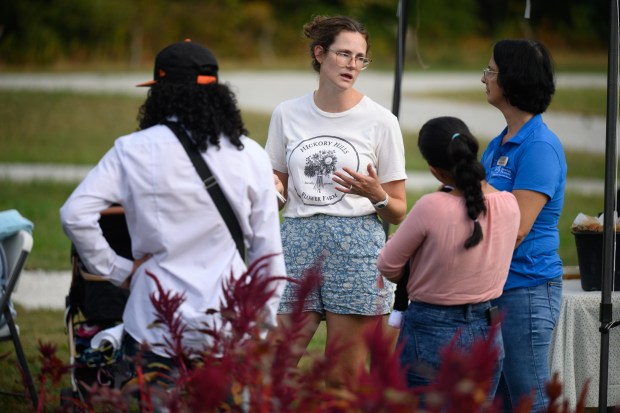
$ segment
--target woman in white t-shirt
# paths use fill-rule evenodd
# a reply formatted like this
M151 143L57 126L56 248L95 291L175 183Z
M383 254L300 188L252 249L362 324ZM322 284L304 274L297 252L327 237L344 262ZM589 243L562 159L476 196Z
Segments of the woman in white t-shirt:
M339 354L338 363L328 374L329 384L339 385L348 377L352 377L365 362L368 354L362 335L365 328L374 328L391 309L393 300L393 287L379 276L375 260L386 239L381 220L391 224L398 224L404 219L406 212L404 149L399 124L394 115L353 87L357 77L370 63L368 33L359 22L344 16L330 17L318 16L304 26L304 34L309 40L313 68L319 75L319 87L312 93L282 103L273 111L266 148L271 159L277 186L288 201L282 204L284 221L281 227L288 276L299 281L307 269L319 263L323 279L317 291L313 292L303 304L306 321L298 343L292 343L302 350L306 348L321 320L325 319L327 330L327 350L336 343L345 345L347 350ZM280 321L289 326L291 315L299 304L298 296L299 284L289 282L279 308Z

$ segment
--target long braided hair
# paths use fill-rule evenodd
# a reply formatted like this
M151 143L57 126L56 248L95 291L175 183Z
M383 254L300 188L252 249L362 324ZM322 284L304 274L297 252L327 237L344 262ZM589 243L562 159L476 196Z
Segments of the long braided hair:
M480 182L485 179L485 170L482 164L478 161L477 156L479 146L477 141L463 121L453 117L439 117L430 120L424 124L419 133L418 146L424 158L430 166L441 169L449 173L454 179L456 187L463 192L466 205L467 215L473 222L473 234L463 243L466 250L475 246L483 239L482 229L478 220L479 214L486 214L487 210Z

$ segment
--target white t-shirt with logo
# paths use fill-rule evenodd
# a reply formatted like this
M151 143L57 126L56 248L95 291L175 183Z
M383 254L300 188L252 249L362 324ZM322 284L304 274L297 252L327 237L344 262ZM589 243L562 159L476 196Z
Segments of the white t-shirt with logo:
M320 214L339 216L360 216L376 213L368 198L343 193L335 189L338 185L332 180L334 172L346 167L367 175L367 164L373 164L381 183L406 179L403 138L397 118L385 108L366 96L355 106L347 111L336 113L325 112L317 107L311 94L283 102L277 106L272 115L266 148L271 160L273 169L288 174L288 201L283 212L284 217L304 217Z

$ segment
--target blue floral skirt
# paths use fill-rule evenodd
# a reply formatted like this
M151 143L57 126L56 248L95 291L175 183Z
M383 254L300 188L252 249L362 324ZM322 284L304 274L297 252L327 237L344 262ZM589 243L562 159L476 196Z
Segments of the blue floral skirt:
M342 217L322 215L300 218L285 218L281 227L283 247L288 277L299 281L306 270L318 263L321 267L322 280L318 289L309 295L304 304L304 311L311 311L323 314L327 311L335 314L381 315L388 314L392 308L394 297L394 285L383 278L377 270L377 259L379 252L385 243L385 234L381 223L376 214L357 217ZM280 314L290 314L298 301L299 289L298 284L288 282L278 310Z

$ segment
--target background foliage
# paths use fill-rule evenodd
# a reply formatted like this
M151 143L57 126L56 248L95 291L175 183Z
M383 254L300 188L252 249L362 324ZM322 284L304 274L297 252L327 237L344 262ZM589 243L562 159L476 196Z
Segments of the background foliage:
M302 24L316 14L348 14L362 21L372 33L372 50L375 61L393 61L396 37L398 0L131 0L2 0L0 4L0 66L41 66L52 67L63 63L114 62L124 69L148 65L156 52L169 43L187 38L209 45L219 57L267 65L301 56L306 53L304 43L300 41ZM488 41L502 37L535 37L554 49L571 48L588 52L605 50L609 27L609 2L601 0L531 0L531 19L524 19L526 0L409 0L410 35L408 60L420 62L420 56L432 63L441 64L464 61L472 48L488 47ZM461 53L437 54L447 44Z

